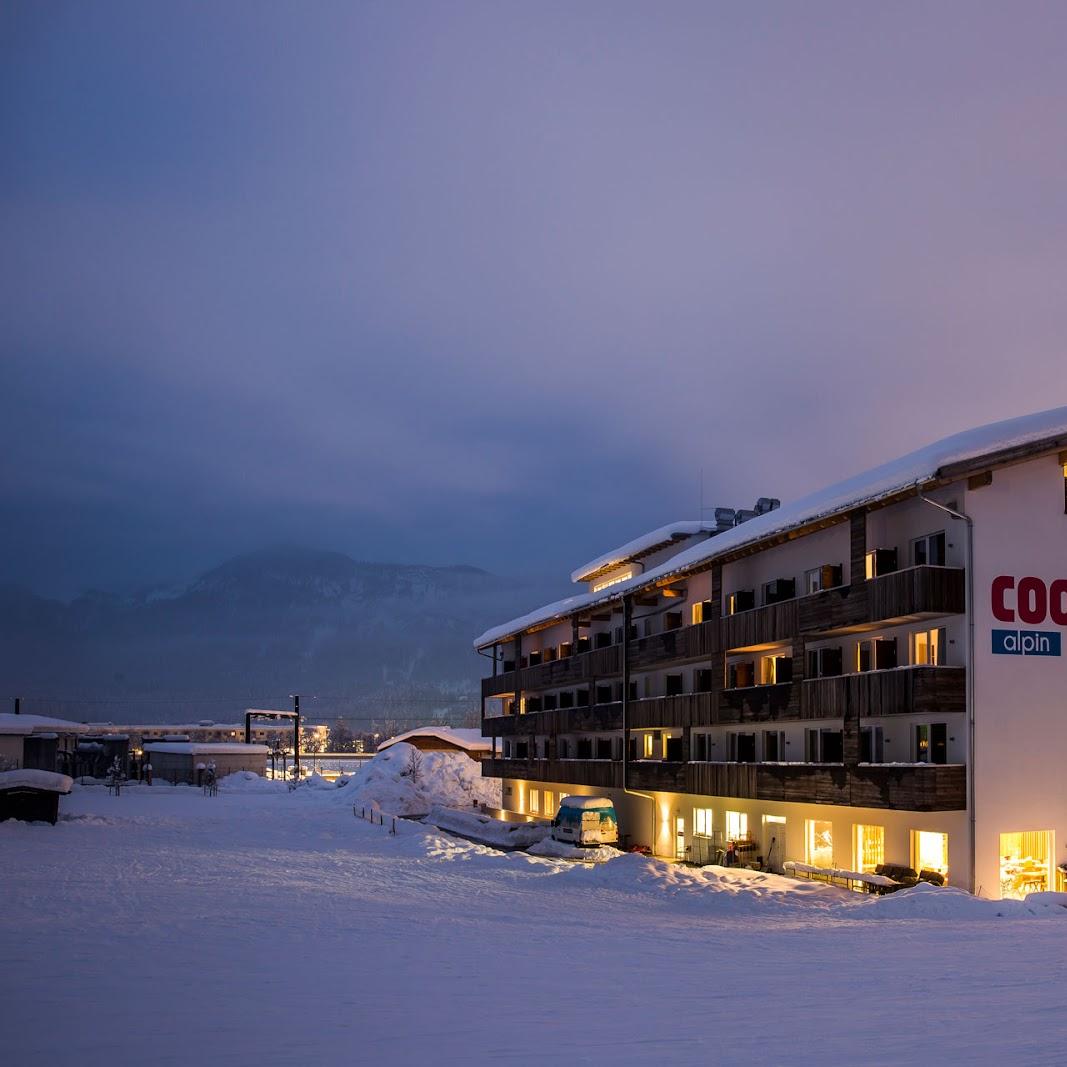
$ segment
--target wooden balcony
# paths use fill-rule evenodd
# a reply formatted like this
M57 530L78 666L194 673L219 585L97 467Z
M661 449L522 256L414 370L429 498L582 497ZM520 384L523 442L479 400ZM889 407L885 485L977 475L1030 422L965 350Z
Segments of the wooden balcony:
M965 810L967 800L966 768L962 765L830 764L686 763L662 761L635 761L628 764L628 785L635 789L714 797L916 811ZM622 788L622 762L602 760L541 760L485 759L482 764L483 776L589 786L607 789Z
M966 710L966 670L962 667L915 666L808 680L800 684L800 717L805 719L820 718L877 717L915 713L936 715L962 713Z
M821 633L869 628L947 614L956 614L965 612L965 573L963 569L924 565L896 571L851 587L846 586L809 595L798 600L798 624L801 632L810 635Z
M482 697L490 697L513 694L518 691L526 692L594 683L599 678L618 676L621 672L621 645L614 645L591 651L482 679Z

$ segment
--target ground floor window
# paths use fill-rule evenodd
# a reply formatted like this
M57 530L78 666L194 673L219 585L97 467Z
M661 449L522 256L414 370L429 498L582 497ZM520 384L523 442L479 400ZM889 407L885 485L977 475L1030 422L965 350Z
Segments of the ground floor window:
M695 835L711 837L712 832L713 821L711 808L693 808L693 831Z
M833 827L831 821L815 820L807 820L805 826L805 862L815 867L833 867Z
M1002 898L1013 899L1023 899L1028 893L1045 891L1050 889L1051 831L1030 831L1000 834L1000 890Z
M685 829L685 821L684 817L676 816L675 825L675 858L681 860L686 858Z
M932 870L947 876L948 870L948 835L944 833L925 831L914 831L913 836L913 866L917 871Z
M555 797L554 792L550 790L544 790L544 796L543 815L548 818L552 818L556 815Z
M536 814L540 812L540 793L539 789L530 788L528 794L528 812Z
M748 834L748 818L747 813L734 811L726 811L726 840L738 841L747 838Z
M866 873L873 873L877 867L885 862L885 831L883 826L857 824L855 828L856 839L855 846L855 864L858 871Z

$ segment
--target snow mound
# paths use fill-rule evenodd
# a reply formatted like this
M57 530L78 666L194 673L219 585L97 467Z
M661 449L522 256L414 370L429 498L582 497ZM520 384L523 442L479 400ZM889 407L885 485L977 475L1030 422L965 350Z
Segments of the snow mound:
M556 858L578 860L595 863L604 863L625 855L610 845L602 845L595 847L578 847L565 842L559 842L547 835L527 849L531 855Z
M257 794L285 792L287 788L285 781L268 779L249 771L239 771L220 778L218 784L221 791L229 793Z
M499 808L501 801L501 783L499 779L481 777L481 764L462 753L449 751L421 752L405 742L399 742L376 754L342 785L321 792L324 798L349 805L382 811L397 816L427 816L435 806L473 809L477 803Z
M515 850L536 847L546 839L551 827L543 823L524 822L520 823L499 820L471 811L453 809L435 805L424 821L428 824L449 832L455 833L479 843L499 848Z
M939 887L923 882L914 886L883 896L870 898L863 910L863 918L964 920L1005 918L1054 917L1067 915L1060 902L1044 901L990 900L974 896L963 890L952 887Z

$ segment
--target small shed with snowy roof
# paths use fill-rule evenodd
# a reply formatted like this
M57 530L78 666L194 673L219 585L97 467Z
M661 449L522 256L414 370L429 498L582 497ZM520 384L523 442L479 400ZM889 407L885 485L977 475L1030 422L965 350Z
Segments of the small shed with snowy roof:
M38 715L2 713L0 717L0 770L13 768L49 771L69 770L72 764L73 754L78 738L89 730L89 726L67 720Z
M145 761L152 765L152 772L155 779L173 783L199 784L203 777L203 772L213 763L217 779L241 771L249 771L264 777L269 750L267 745L234 743L157 742L144 745Z
M17 769L0 772L0 821L11 819L26 821L40 821L55 824L58 818L59 796L69 794L73 785L72 779L65 775L37 769Z
M405 742L423 751L455 751L462 752L475 761L479 762L491 752L491 740L482 736L480 730L474 729L431 726L424 726L399 734L380 743L378 747L379 752L400 742Z

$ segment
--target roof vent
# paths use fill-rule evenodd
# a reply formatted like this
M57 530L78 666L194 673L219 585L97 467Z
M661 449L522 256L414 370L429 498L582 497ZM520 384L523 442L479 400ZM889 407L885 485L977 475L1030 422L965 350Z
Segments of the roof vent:
M779 499L764 497L760 497L755 504L755 510L757 514L762 515L779 508L781 503Z

